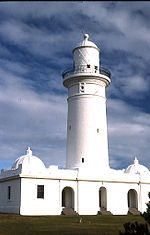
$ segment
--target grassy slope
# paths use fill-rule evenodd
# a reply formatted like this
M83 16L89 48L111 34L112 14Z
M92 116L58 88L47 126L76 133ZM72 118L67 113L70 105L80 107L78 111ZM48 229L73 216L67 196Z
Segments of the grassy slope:
M145 220L140 216L110 216L112 215L106 216L51 216L22 216L10 214L0 214L0 235L80 235L116 235L119 233L119 229L123 231L123 224L130 221L131 222L137 221L141 223L145 223ZM82 217L82 224L79 221L81 217Z

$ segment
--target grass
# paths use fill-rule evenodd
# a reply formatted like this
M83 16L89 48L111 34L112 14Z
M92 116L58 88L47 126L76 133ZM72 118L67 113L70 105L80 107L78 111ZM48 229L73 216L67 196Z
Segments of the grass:
M102 215L93 216L23 216L11 214L0 214L0 235L118 235L120 230L124 231L123 224L127 222L133 222L137 221L140 223L145 223L144 217L138 216L118 216L108 215L100 216ZM80 218L82 217L82 221L80 224Z

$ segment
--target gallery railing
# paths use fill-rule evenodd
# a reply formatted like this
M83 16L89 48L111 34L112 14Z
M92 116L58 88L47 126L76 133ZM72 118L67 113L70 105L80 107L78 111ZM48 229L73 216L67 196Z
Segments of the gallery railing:
M89 73L94 74L92 73L97 74L101 74L106 76L110 78L111 76L111 75L110 71L102 67L98 68L100 69L98 70L94 68L88 68L87 65L81 65L83 66L78 66L74 68L72 68L65 70L62 74L63 79L65 79L70 76L80 73Z

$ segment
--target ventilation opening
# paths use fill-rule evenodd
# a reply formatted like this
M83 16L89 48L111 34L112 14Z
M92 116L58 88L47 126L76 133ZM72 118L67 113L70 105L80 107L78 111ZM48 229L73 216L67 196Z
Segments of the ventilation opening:
M80 83L79 87L79 91L83 93L85 90L85 83Z
M84 163L84 158L82 158L82 163Z

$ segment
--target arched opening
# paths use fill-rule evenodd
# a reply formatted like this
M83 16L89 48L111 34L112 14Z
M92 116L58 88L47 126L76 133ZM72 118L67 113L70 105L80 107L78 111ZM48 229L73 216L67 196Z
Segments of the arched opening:
M74 209L74 192L72 188L70 187L65 187L62 191L62 207L69 208L70 208Z
M105 187L101 187L99 191L99 204L100 210L107 210L107 191Z
M128 208L130 209L131 208L138 209L138 196L136 190L132 189L131 188L128 192Z

